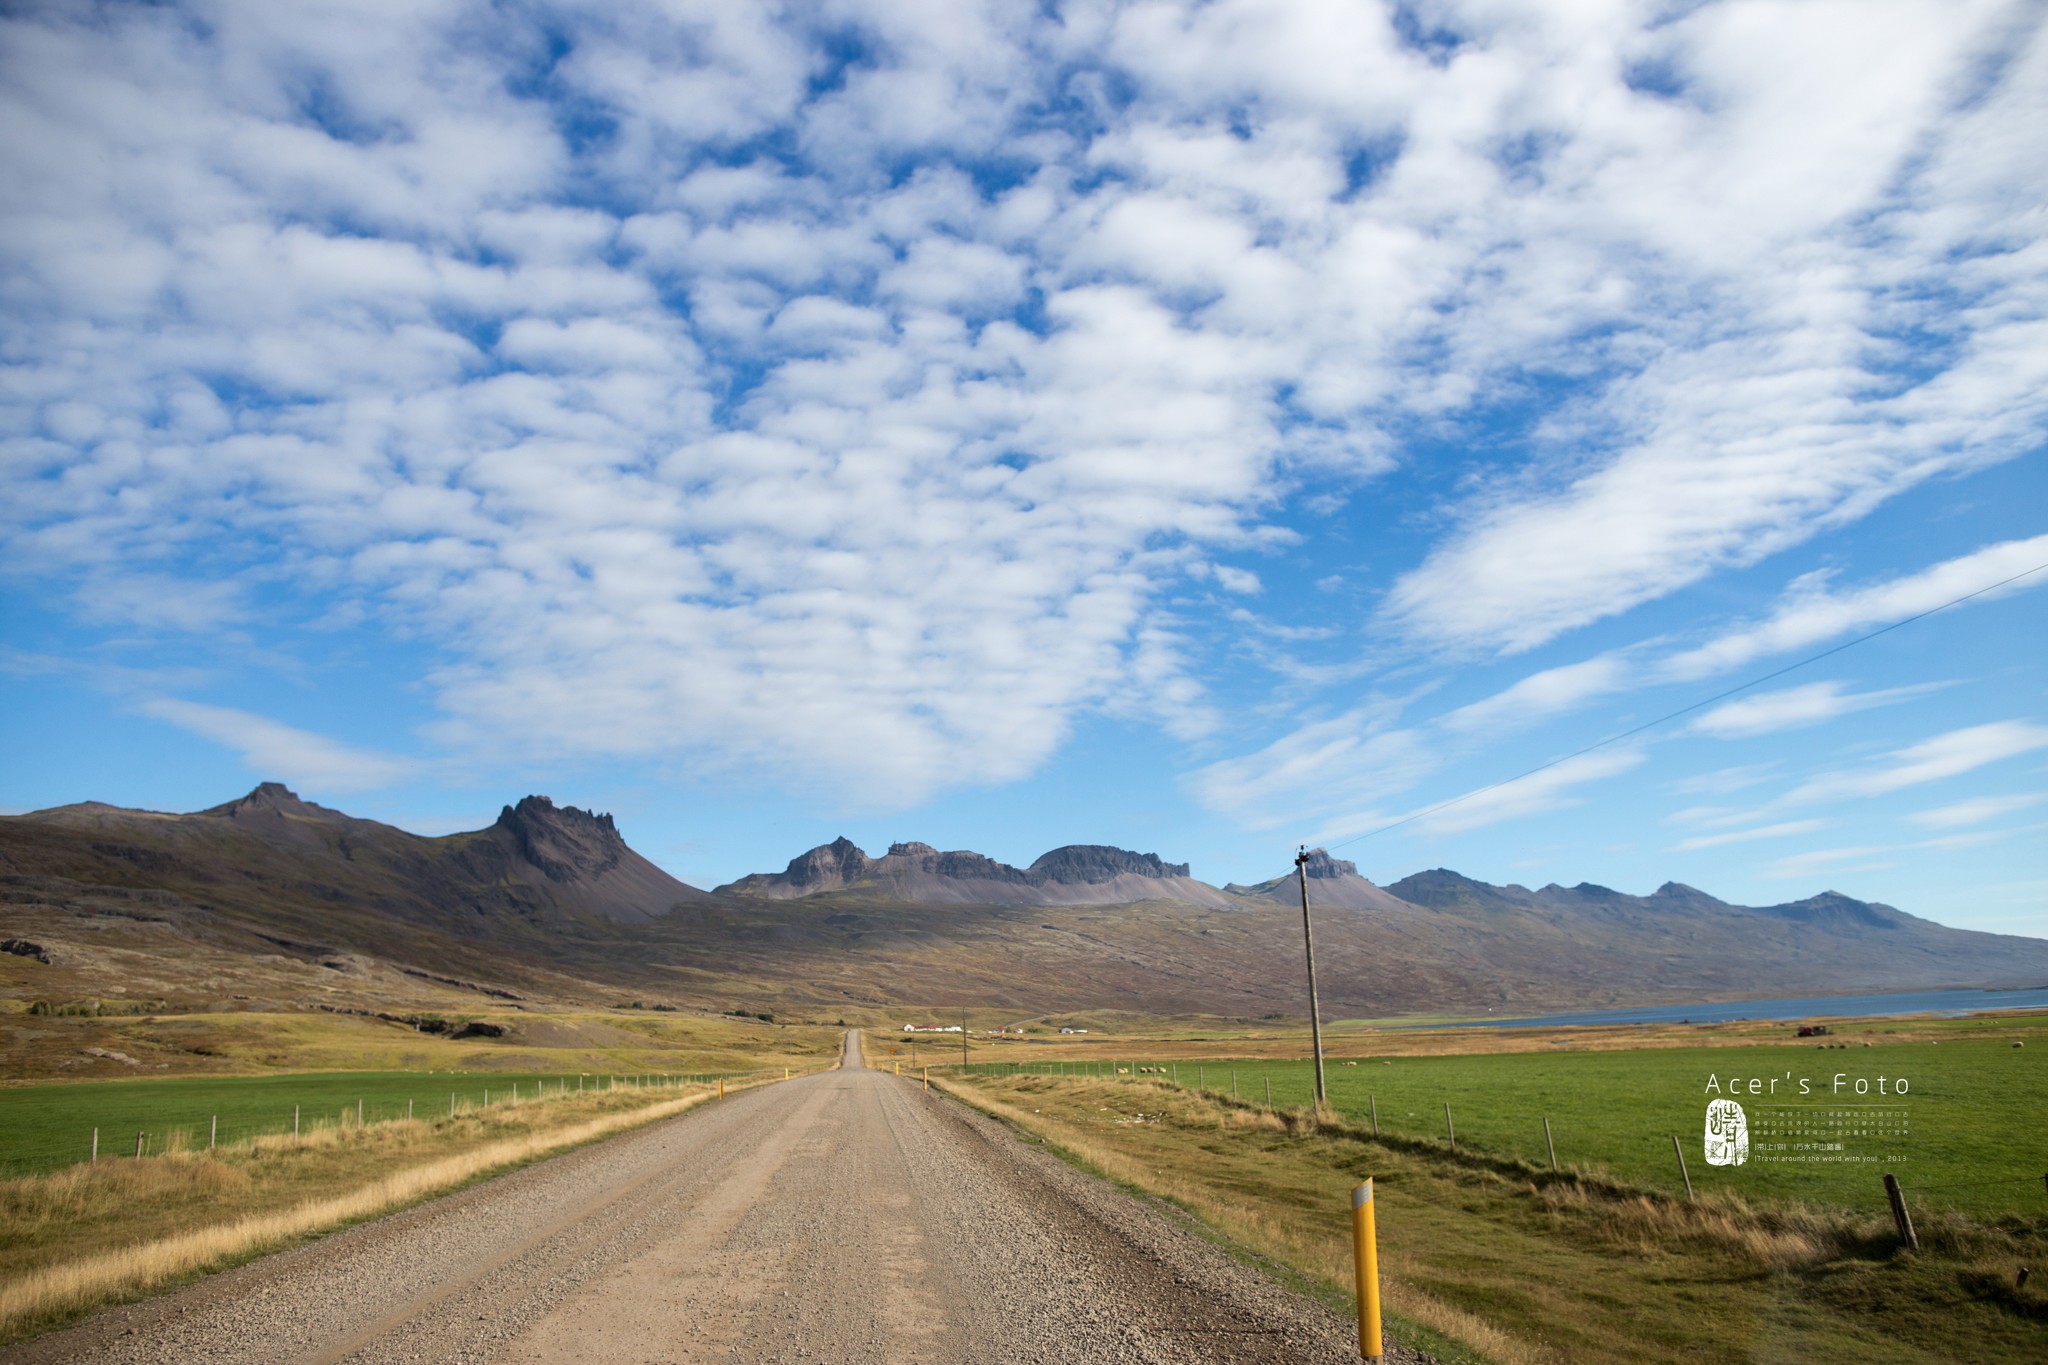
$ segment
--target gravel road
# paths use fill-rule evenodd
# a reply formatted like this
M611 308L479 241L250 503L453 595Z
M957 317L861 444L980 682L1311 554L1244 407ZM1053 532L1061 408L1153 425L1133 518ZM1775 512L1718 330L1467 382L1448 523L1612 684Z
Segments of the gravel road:
M852 1033L842 1068L758 1089L241 1268L0 1353L2 1362L582 1362L1087 1362L1334 1362L1358 1359L1352 1324L1228 1259L1174 1216L1082 1175L993 1121L910 1081L863 1068Z

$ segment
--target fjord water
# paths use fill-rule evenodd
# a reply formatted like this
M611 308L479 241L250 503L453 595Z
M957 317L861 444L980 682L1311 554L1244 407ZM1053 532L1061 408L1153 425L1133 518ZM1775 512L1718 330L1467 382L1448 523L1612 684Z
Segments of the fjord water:
M1717 1023L1744 1020L1787 1020L1830 1017L1862 1018L1920 1014L1959 1015L1988 1010L2048 1009L2048 984L2037 987L1999 990L1956 989L1834 997L1810 997L1693 1004L1565 1013L1508 1018L1480 1018L1462 1022L1485 1027L1550 1027L1572 1025L1675 1023ZM1415 1027L1443 1027L1440 1022Z

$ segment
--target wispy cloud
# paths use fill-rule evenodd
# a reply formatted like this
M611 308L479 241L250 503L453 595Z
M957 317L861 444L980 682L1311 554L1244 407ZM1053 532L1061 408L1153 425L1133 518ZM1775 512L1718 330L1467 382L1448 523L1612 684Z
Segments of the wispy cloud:
M1865 767L1818 775L1795 788L1777 804L1786 805L1884 795L1918 785L1961 775L2010 757L2048 747L2048 726L2014 720L1969 727L1944 733L1896 751Z
M1780 766L1774 763L1731 766L1693 775L1673 783L1673 791L1691 795L1726 795L1771 781L1779 776Z
M1440 723L1452 731L1474 731L1518 727L1577 708L1591 700L1621 690L1633 677L1633 670L1621 656L1605 655L1570 665L1548 669L1529 676L1483 700L1456 709L1443 716Z
M1692 851L1757 840L1787 837L1815 832L1828 826L1833 822L1822 819L1806 819L1712 835L1689 838L1674 846L1674 851Z
M1917 851L1977 848L1996 843L2015 834L2041 828L2036 826L2026 831L2010 829L1964 833L1885 845L1868 845L1809 850L1778 860L1765 867L1763 875L1773 879L1802 879L1825 874L1831 871L1876 870L1895 866L1900 855Z
M1326 821L1332 816L1349 815L1354 822L1370 821L1379 804L1409 788L1440 764L1440 757L1417 731L1391 725L1391 706L1359 710L1303 726L1256 753L1203 766L1188 777L1197 798L1212 809L1231 814L1252 828L1273 828L1292 821ZM1319 837L1326 840L1354 829L1324 827Z
M1710 709L1692 723L1692 731L1720 738L1749 737L1822 723L1854 712L1890 704L1925 694L1939 684L1851 694L1840 681L1823 681L1788 689L1749 695Z
M1981 823L2034 806L2048 800L2048 792L2033 792L1975 798L1913 813L1905 818L1921 825L1940 829L1959 828Z
M348 792L387 787L419 772L419 764L405 758L354 747L325 736L294 728L243 710L162 697L141 703L136 709L238 752L252 772L265 780L278 780L317 791Z
M2048 535L1994 544L1912 574L1842 592L1831 591L1825 576L1809 578L1795 585L1774 612L1764 620L1727 631L1707 643L1667 658L1658 669L1661 676L1681 680L1721 673L1764 658L1798 650L1915 615L2048 562ZM2048 586L2048 571L1987 593L1984 600Z
M1488 790L1480 790L1450 807L1422 817L1417 823L1426 832L1444 834L1463 832L1578 804L1581 798L1573 794L1574 789L1627 772L1643 762L1644 754L1635 750L1615 750L1572 758L1540 773Z

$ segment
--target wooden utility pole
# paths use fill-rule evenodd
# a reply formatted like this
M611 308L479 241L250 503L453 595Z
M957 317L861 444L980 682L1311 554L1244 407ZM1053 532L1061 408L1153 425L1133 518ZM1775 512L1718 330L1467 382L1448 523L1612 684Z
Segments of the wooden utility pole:
M1312 927L1306 869L1308 857L1305 847L1300 847L1296 861L1300 887L1308 977L1310 1014L1315 1071L1315 1101L1318 1111L1326 1105L1326 1092L1323 1049L1321 1044L1319 1006L1314 959Z

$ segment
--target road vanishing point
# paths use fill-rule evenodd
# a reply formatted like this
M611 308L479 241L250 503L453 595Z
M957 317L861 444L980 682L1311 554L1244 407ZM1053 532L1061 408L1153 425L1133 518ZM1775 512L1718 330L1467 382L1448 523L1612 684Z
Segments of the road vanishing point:
M857 1032L848 1032L839 1068L761 1087L224 1273L0 1353L4 1362L409 1362L806 1363L1125 1362L1333 1362L1358 1360L1353 1323L1229 1258L1171 1209L1121 1193L957 1101L862 1064Z

